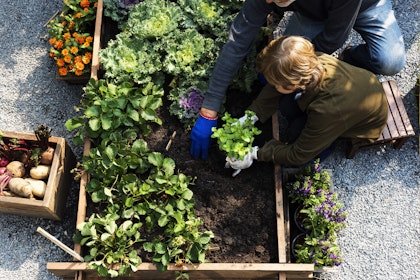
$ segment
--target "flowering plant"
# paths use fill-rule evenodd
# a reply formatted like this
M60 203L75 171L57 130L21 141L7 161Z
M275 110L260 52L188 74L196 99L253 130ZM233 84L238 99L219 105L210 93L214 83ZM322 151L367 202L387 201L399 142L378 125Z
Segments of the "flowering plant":
M303 215L303 225L306 231L306 236L303 244L297 244L295 248L296 261L302 263L314 263L316 267L327 266L340 265L342 261L340 249L337 242L337 236L340 231L346 227L346 213L343 208L343 204L339 202L337 194L331 191L332 185L331 179L327 170L323 170L318 158L312 165L308 165L295 175L295 181L287 185L290 191L289 195L292 202L296 202L304 205L300 211Z
M90 72L90 67L92 56L92 46L93 38L89 31L92 23L96 17L97 0L64 0L64 6L61 14L57 17L49 22L48 27L50 37L49 42L51 46L49 54L54 60L58 68L58 72L60 76L66 76L70 73L74 73L77 77Z

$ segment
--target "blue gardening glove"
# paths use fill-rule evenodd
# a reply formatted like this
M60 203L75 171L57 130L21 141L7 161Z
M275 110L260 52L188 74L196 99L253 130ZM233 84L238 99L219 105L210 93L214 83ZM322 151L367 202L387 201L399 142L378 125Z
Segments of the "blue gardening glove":
M231 167L232 168L236 170L232 173L232 177L234 177L239 174L242 170L248 168L252 165L253 161L257 159L257 153L260 147L256 146L255 145L252 149L252 151L246 154L243 160L235 159L237 158L226 157L226 162L225 167L227 168Z
M207 159L208 150L211 140L212 128L217 126L217 119L211 119L204 117L200 115L195 124L191 132L190 136L192 143L190 148L190 152L192 156L196 159L201 155L202 159Z

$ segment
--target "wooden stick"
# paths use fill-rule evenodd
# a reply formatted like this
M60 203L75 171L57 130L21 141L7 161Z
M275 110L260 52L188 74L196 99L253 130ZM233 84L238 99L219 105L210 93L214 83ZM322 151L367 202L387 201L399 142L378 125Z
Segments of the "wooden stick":
M51 18L45 23L43 27L46 27L50 21L54 19L58 14L60 11L61 10L57 10Z
M165 149L167 150L165 151L168 151L176 135L176 131L174 131L169 140L167 144Z
M78 254L70 248L53 236L44 230L40 227L37 228L37 232L38 232L45 237L62 249L69 254L78 260L82 262L84 262L84 261L83 257Z

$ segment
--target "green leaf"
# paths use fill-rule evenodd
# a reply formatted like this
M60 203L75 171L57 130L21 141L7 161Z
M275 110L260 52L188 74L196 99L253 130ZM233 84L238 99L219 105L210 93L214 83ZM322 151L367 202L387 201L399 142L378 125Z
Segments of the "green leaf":
M90 119L88 122L89 126L92 130L93 131L97 131L101 128L100 121L99 119L95 118L94 119Z
M162 216L161 215L159 219L158 220L158 225L161 227L163 227L167 225L169 221L169 217L166 215Z
M161 167L163 163L164 158L163 155L157 152L153 152L149 154L148 158L148 162L157 167Z
M191 190L187 189L182 193L182 198L186 200L191 200L193 196L193 192Z

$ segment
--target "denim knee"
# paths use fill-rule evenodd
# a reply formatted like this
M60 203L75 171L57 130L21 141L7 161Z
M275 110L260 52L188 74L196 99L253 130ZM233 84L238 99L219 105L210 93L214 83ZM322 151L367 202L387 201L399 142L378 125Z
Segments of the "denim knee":
M401 53L401 54L391 52L387 54L380 56L375 56L371 57L370 64L371 71L377 74L387 75L390 76L394 75L398 73L402 70L406 63L406 58L405 53Z

